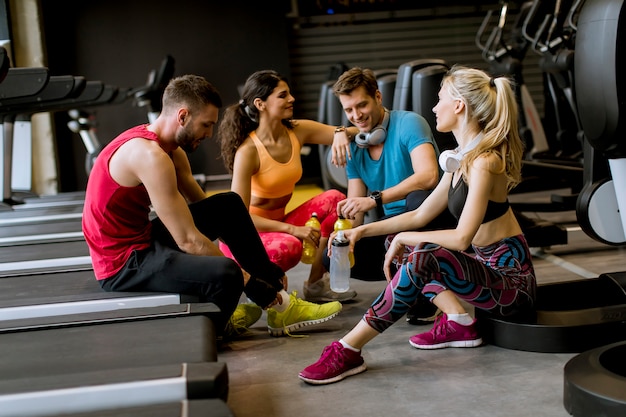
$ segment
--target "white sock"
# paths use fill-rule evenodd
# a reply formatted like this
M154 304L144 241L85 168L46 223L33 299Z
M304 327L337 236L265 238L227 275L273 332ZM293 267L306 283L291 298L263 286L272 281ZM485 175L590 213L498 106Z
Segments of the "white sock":
M471 325L473 321L472 317L470 317L468 313L463 313L465 314L447 314L447 316L448 320L453 321L462 325L465 326Z
M360 349L357 349L353 347L347 343L342 339L340 339L339 342L344 348L351 350L355 352L360 352Z
M288 307L290 303L290 297L288 293L284 290L282 290L278 293L280 293L282 297L282 303L274 305L272 308L276 310L277 312L281 313L285 311Z

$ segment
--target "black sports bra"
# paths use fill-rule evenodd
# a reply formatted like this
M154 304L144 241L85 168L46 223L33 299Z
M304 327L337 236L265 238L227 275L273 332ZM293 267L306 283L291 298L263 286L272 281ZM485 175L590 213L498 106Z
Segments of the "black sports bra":
M466 201L468 192L468 185L462 178L458 180L457 185L451 184L448 194L448 208L452 215L458 220L459 219ZM481 224L483 224L493 220L505 214L510 206L508 199L504 202L496 202L489 200L486 212Z

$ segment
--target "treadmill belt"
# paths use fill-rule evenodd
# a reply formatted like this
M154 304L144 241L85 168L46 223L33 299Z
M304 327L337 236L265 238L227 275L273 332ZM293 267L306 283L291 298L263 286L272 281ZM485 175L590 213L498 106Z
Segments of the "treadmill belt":
M3 248L0 252L0 263L13 262L29 261L33 260L46 259L63 258L79 256L89 256L89 251L86 242L82 240L70 242L59 242L39 244L12 246Z
M217 358L216 337L212 320L204 316L185 317L103 324L56 329L34 330L0 335L0 393L12 392L11 384L6 381L28 377L39 378L54 374L61 380L63 375L159 365L199 362L215 362Z
M107 292L101 289L91 270L72 272L6 277L0 279L0 321L28 319L32 318L76 314L83 314L113 310L151 307L183 303L196 303L202 301L196 296L166 293L148 292Z
M76 271L59 273L6 277L0 279L0 308L43 304L53 302L67 302L80 300L103 299L121 297L127 297L136 293L112 293L106 292L101 288L92 271Z
M67 232L78 232L82 231L82 222L81 218L73 218L75 219L55 220L53 219L49 221L35 223L31 223L11 225L2 225L0 220L0 237L5 238L19 236L27 236L37 234L62 233Z
M206 400L196 400L137 407L122 408L82 413L64 414L67 417L235 417L223 400L217 399L208 399Z
M0 417L41 416L73 412L95 411L115 407L127 407L197 399L218 398L226 401L228 392L228 374L226 364L217 362L188 363L108 370L64 375L61 379L54 376L38 378L24 378L10 381L12 385L9 391L0 393Z

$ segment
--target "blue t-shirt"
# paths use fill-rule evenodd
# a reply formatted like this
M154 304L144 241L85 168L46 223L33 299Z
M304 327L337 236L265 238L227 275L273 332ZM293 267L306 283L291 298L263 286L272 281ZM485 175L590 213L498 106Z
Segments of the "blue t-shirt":
M414 173L410 153L416 147L425 143L430 143L434 146L437 157L439 152L427 121L420 115L414 112L398 110L391 110L390 118L382 153L378 160L372 160L367 149L358 147L355 142L350 143L352 158L347 162L346 171L348 179L361 179L370 191L379 190L381 191L396 185ZM394 215L405 211L405 199L384 204L385 215Z

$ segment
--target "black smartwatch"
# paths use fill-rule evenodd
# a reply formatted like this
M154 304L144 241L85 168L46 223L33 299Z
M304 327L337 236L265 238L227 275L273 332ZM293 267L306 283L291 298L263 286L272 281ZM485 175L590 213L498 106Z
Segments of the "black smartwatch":
M374 191L368 196L371 198L376 202L376 209L378 217L381 218L384 216L384 212L382 198L382 192L380 191Z

